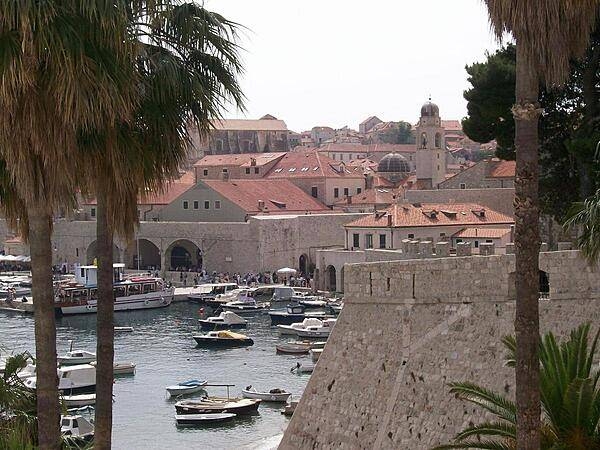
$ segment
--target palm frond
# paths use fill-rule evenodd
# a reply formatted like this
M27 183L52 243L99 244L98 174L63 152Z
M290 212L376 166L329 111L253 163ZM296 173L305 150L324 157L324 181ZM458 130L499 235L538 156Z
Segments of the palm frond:
M568 212L564 224L565 229L570 230L581 229L581 234L576 238L576 243L583 254L591 264L597 263L600 258L600 189L595 194L584 201L574 204Z
M516 439L516 425L503 422L485 422L483 423L469 427L463 430L455 436L454 440L459 441L463 441L468 438L486 436L494 436L509 439Z
M450 383L450 392L465 400L477 405L511 424L516 424L516 405L498 393L482 387L470 382L463 382L459 383Z

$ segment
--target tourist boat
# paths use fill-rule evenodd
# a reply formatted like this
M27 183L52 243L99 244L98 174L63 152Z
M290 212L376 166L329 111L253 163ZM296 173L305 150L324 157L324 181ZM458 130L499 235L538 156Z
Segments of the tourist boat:
M310 345L305 343L286 343L282 344L276 344L276 352L286 354L308 354L310 350Z
M236 417L238 415L234 413L214 413L210 414L188 414L176 415L175 417L177 425L199 425L213 423L217 423L229 421Z
M70 444L75 444L81 442L91 442L94 437L94 428L93 424L81 415L63 415L61 418L61 433L63 437L67 438Z
M117 376L122 375L135 375L136 368L136 364L132 362L116 362L113 366L113 375ZM95 362L89 363L95 367L98 364L94 361Z
M256 412L261 402L259 399L237 398L207 397L197 400L186 400L178 401L175 405L177 414L202 414L225 413L231 413L239 415L248 415Z
M280 335L298 335L298 331L306 329L308 327L322 327L324 322L318 319L314 318L306 318L301 322L293 323L290 325L276 325Z
M96 360L96 355L95 353L83 350L73 350L68 352L64 355L57 357L57 361L59 365L65 365L63 366L71 365L88 364Z
M94 393L96 386L96 368L92 365L86 363L81 365L60 367L57 371L59 382L58 390L62 392L70 395ZM24 379L24 385L30 389L35 390L38 381L35 376Z
M233 329L246 328L247 324L247 320L243 318L231 311L223 311L217 316L209 317L206 319L199 319L199 322L202 329L207 330L214 330Z
M95 405L96 401L96 394L81 394L79 395L64 395L61 397L64 404L68 408L88 406Z
M294 366L292 367L290 371L299 374L313 373L315 366L313 363L306 363L302 364L299 362Z
M200 303L205 303L210 305L217 297L235 289L239 289L237 283L208 283L195 286L191 289L191 293L187 296L188 300ZM217 302L220 303L225 303L231 300L227 300L224 302Z
M190 380L183 382L179 383L176 385L167 386L166 389L171 397L176 396L187 395L198 392L204 389L207 383L206 380Z
M305 308L303 305L295 304L288 304L285 310L272 309L268 311L271 321L271 325L289 325L300 322L308 318L313 318L322 319L333 318L334 316L321 311L317 312L305 312Z
M113 279L116 280L113 285L114 298L114 311L120 311L159 308L169 306L173 300L174 294L174 287L167 287L161 278L145 276L124 277L125 264L118 263L113 265ZM97 313L97 266L78 266L76 270L75 281L58 284L55 302L55 309L58 315Z
M316 349L311 349L310 352L311 358L314 363L316 363L321 355L323 351L323 349L319 349L315 348Z
M286 402L291 395L291 393L281 389L272 389L267 392L259 392L251 386L249 386L242 390L243 397L253 399L259 399L263 401L270 402Z
M243 346L250 346L254 344L253 340L245 335L236 333L229 331L211 331L204 335L197 335L193 336L199 347L212 348L223 348Z

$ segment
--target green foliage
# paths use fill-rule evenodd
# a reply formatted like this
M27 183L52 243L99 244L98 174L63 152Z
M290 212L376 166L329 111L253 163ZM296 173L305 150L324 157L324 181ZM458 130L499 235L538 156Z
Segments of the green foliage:
M378 137L383 143L394 144L411 144L415 142L415 140L411 130L412 130L412 125L406 122L401 121L392 123L390 127L384 131L378 133Z
M582 202L575 203L569 211L564 225L566 229L570 230L579 227L582 232L577 239L577 244L579 248L589 261L594 264L600 260L600 188L593 196Z
M589 450L600 449L600 371L594 365L600 331L589 341L590 324L585 324L572 331L566 341L558 343L555 336L551 333L546 334L540 342L540 389L543 415L542 420L542 450ZM451 392L461 399L472 403L497 417L496 421L469 426L455 436L454 443L436 447L436 450L457 448L468 449L516 449L516 405L502 395L470 382L451 383ZM516 357L516 341L514 336L505 337L502 341L507 350L506 365L514 369Z

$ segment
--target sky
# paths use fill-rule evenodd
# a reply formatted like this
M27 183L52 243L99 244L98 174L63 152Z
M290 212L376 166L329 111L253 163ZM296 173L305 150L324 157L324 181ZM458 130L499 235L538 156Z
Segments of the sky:
M224 117L256 119L268 113L285 121L289 129L299 132L323 125L340 128L346 125L356 130L360 122L372 114L385 121L401 120L416 123L421 106L430 97L439 106L442 119L460 119L466 115L466 103L461 94L469 87L465 65L484 60L486 52L494 50L499 46L492 35L482 0L256 0L205 0L205 7L245 26L248 30L243 32L240 41L245 69L241 82L246 98L246 114L232 109Z

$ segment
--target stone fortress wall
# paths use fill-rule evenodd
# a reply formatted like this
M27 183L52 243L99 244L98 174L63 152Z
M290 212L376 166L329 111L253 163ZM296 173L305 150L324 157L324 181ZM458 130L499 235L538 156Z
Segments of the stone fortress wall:
M470 380L514 397L514 371L503 366L505 351L499 339L512 333L515 309L514 254L351 264L345 267L346 304L282 440L279 449L427 449L450 440L461 428L484 417L479 410L449 394L448 382ZM584 322L600 323L600 273L586 264L576 250L540 253L540 268L548 273L550 288L549 299L539 300L542 332L564 333Z

